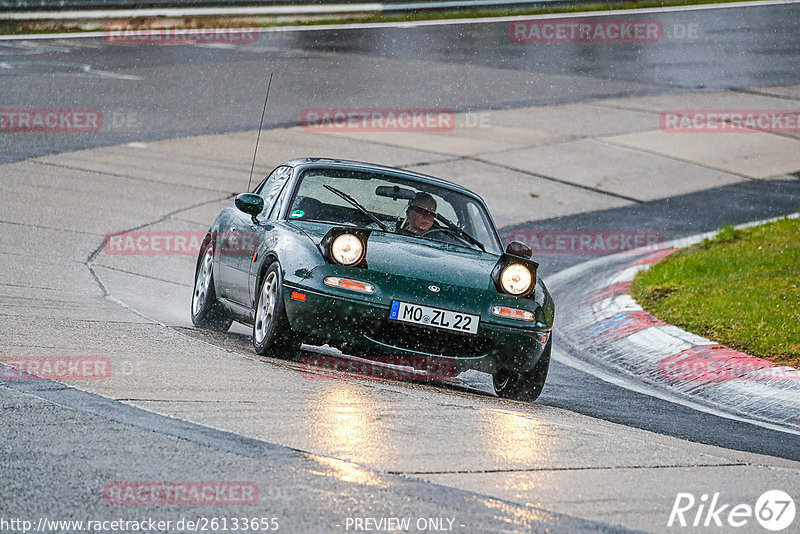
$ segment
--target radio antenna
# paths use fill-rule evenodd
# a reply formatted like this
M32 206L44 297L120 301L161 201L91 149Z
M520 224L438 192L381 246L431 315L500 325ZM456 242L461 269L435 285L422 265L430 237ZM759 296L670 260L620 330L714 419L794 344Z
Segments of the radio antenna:
M255 147L253 161L251 166L250 177L248 183L247 191L249 192L255 165L258 147L261 131L263 124L268 99L270 91L271 84L273 76L273 73L270 74L268 85L263 109Z

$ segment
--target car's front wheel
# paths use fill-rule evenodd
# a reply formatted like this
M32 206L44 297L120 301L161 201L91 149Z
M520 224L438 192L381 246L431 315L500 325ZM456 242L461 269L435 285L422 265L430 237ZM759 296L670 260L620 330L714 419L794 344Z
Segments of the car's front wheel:
M194 288L191 307L191 320L196 327L225 332L229 329L233 321L231 314L217 299L215 289L212 268L214 248L210 241L201 251L196 269Z
M506 370L497 371L493 375L493 382L496 393L499 397L530 402L535 401L541 394L548 373L552 346L552 334L538 362L530 371L522 373Z
M283 297L282 279L280 266L279 262L274 262L268 268L262 279L255 310L255 319L253 325L253 342L255 350L258 354L279 357L293 357L299 352L301 341L297 333L292 330L287 318Z

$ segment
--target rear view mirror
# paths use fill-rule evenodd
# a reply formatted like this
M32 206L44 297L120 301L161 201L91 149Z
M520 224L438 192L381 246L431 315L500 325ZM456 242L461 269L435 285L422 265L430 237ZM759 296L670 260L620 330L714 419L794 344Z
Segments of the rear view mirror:
M404 188L397 186L378 186L375 191L376 195L391 198L396 201L398 198L406 200L412 199L415 195L415 190Z
M517 241L515 241L508 244L506 249L506 253L526 258L532 258L532 249L524 243Z

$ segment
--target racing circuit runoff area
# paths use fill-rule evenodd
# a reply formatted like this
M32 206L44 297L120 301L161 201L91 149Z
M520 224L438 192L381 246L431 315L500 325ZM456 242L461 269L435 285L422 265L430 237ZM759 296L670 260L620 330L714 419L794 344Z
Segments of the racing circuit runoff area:
M224 80L266 66L278 72L269 112L279 117L262 133L256 168L259 176L292 157L321 156L363 160L415 170L461 183L483 196L502 231L613 230L670 239L712 230L726 222L743 222L798 211L799 132L670 132L661 122L667 110L798 110L800 84L796 69L768 86L756 82L704 90L585 72L566 73L454 60L393 57L370 52L370 33L352 32L358 47L337 49L264 37L247 48L202 46L118 48L98 38L1 41L1 60L18 71L0 74L4 108L56 108L65 94L81 109L114 114L113 98L133 99L141 106L132 131L68 133L0 132L3 150L36 157L7 157L0 169L0 273L0 331L3 374L0 378L0 529L4 531L118 532L138 531L273 531L296 532L522 532L535 531L764 532L765 510L782 499L773 490L800 497L800 437L790 429L769 428L675 399L665 392L579 359L559 342L559 324L569 321L574 299L559 303L559 286L552 288L557 308L553 365L543 394L534 405L497 399L486 376L472 372L445 383L366 377L309 365L308 359L337 353L310 346L299 361L257 357L251 348L248 329L236 325L225 336L194 329L188 316L195 262L190 243L247 184L256 133L249 118L236 133L203 132L203 116L219 117L219 101L194 100L198 116L177 117L164 111L185 105L185 94L158 94L159 80L172 80L192 93L202 79L225 97L243 89ZM386 95L400 73L418 72L402 89L422 82L440 102L452 102L454 128L403 129L325 128L302 122L303 110L367 107L345 91L353 75L375 71ZM22 359L80 374L82 380L32 380L13 371L6 362ZM565 268L598 256L550 250L534 256L546 281ZM714 21L798 20L796 3L737 18L737 8L719 10ZM129 248L104 246L105 237L122 231L150 236ZM437 35L448 26L384 30L393 38ZM472 88L442 87L457 69L467 69ZM163 116L187 122L183 135L164 135ZM421 98L376 105L380 108L437 107ZM297 71L329 73L325 94ZM508 22L472 26L464 32L500 31L508 41ZM519 101L518 87L541 87L543 100ZM709 25L703 15L670 12L669 19ZM59 63L92 62L92 68L65 72ZM318 39L346 40L349 29ZM568 101L558 100L567 87L575 90ZM798 33L786 52L797 55ZM582 276L603 277L609 272L589 270ZM383 101L372 93L368 105Z

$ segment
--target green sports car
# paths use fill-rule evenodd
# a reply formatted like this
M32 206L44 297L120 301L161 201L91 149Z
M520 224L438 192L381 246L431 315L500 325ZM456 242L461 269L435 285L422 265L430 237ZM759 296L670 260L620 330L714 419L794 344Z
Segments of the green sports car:
M491 373L498 396L523 400L536 400L544 385L551 354L554 305L525 244L514 242L504 248L483 200L464 187L427 175L379 165L331 159L305 158L289 161L276 168L250 193L240 194L233 205L222 210L204 240L197 260L191 315L195 326L227 331L233 320L252 326L255 352L280 357L295 357L302 343L337 347L349 354L368 359L398 358L419 369L431 361L444 362L459 372L470 369Z

